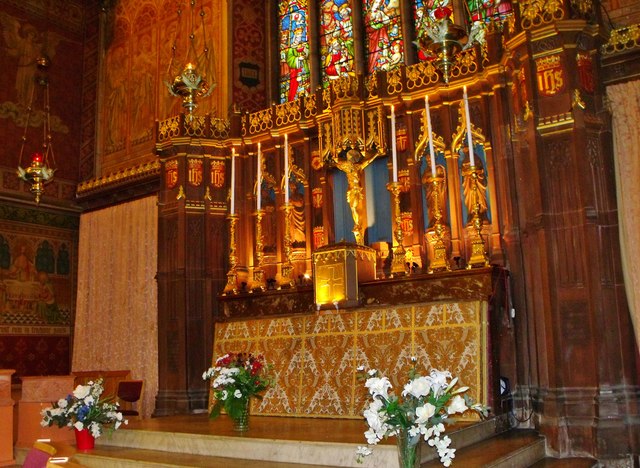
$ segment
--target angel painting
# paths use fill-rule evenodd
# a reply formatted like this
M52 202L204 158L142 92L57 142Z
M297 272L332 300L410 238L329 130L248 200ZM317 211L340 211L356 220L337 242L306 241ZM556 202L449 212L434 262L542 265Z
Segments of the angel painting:
M37 68L36 61L39 57L45 56L51 59L55 56L56 49L61 39L59 35L47 32L41 32L33 25L19 20L0 11L0 21L6 54L17 59L17 68L15 81L16 103L21 106L27 107L30 100L31 89L34 83Z

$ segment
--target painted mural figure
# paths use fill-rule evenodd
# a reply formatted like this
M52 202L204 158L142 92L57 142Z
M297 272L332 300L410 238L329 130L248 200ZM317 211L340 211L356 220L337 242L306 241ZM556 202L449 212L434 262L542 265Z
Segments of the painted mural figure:
M9 276L21 282L32 281L36 278L36 269L32 261L26 255L26 246L21 246L19 254L16 257L9 271Z
M136 71L135 75L135 85L133 89L133 99L136 104L133 108L132 133L134 141L146 139L151 137L153 124L154 106L154 64L152 60L152 48L151 37L148 35L143 35L140 39L140 43L139 48L135 57L133 67Z
M108 58L107 78L106 106L109 110L107 117L107 130L106 141L107 151L113 152L121 148L124 142L126 132L127 110L127 92L125 68L126 60L126 55L123 47L116 47Z
M36 312L46 323L57 323L61 321L60 311L55 299L54 289L46 272L38 272L38 289L36 307Z
M19 105L27 106L30 100L30 96L37 69L35 63L37 58L45 54L51 59L55 54L55 49L60 39L56 34L49 34L47 38L47 50L43 50L45 45L44 39L35 26L27 23L23 24L17 19L5 14L0 14L0 22L3 36L9 55L18 59L15 81L16 99Z

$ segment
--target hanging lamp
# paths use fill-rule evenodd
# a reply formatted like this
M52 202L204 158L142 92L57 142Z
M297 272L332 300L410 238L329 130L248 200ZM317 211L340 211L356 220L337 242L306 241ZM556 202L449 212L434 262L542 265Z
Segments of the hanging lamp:
M50 118L49 91L49 83L47 72L50 65L50 60L45 54L36 59L36 64L38 71L27 109L25 127L21 143L17 173L19 178L30 185L30 192L34 194L36 204L39 204L44 190L44 186L53 179L56 167L52 141ZM33 153L27 167L22 167L25 150L27 143L29 130L34 113L34 106L42 97L42 119L43 133L42 150Z

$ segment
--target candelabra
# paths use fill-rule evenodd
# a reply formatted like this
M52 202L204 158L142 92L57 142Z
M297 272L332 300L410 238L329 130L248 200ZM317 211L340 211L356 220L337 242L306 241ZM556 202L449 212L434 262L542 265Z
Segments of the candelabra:
M284 247L283 245L284 258L282 261L281 272L280 287L288 288L294 286L293 271L293 266L291 262L291 255L292 251L291 244L291 211L293 207L290 203L286 203L283 207L284 215Z
M230 214L226 217L229 221L229 233L230 231L229 240L230 243L229 248L229 263L230 267L227 276L227 283L223 291L223 294L235 294L238 292L237 285L237 256L236 252L237 248L236 237L236 227L238 219L238 215L234 214Z
M395 225L394 236L393 256L391 268L391 276L397 276L402 275L406 272L405 267L405 262L406 252L403 243L403 238L402 223L400 211L400 195L401 185L397 182L392 182L387 185L387 189L392 193L393 198Z
M428 273L433 273L437 271L450 271L450 267L447 255L447 249L444 240L445 226L443 222L443 206L441 206L441 191L445 189L443 186L445 179L443 175L436 175L428 179L428 183L431 184L433 193L431 199L435 202L433 207L434 213L433 236L430 242L432 246L433 252L428 271Z
M489 260L486 254L484 242L482 235L482 226L483 224L481 214L483 210L480 201L484 194L481 193L480 184L480 178L482 175L482 169L470 165L465 177L470 178L469 187L471 191L468 208L472 214L472 220L471 225L475 231L475 235L471 241L471 255L467 264L467 270L476 267L484 267L489 266Z
M262 208L255 213L256 217L256 264L253 271L253 280L252 289L255 290L264 291L266 287L263 268L264 250L262 227L263 212Z

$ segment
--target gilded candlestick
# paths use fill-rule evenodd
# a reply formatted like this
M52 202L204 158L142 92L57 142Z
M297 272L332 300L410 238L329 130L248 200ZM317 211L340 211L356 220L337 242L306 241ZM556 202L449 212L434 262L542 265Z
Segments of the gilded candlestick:
M392 193L393 199L395 226L394 235L393 258L391 268L391 275L394 276L402 275L406 273L405 262L406 252L403 243L403 239L402 222L400 210L400 195L401 185L397 182L392 182L387 185L387 189Z
M253 270L253 282L251 288L253 290L265 291L266 287L263 268L264 253L264 241L262 229L262 221L264 213L262 208L255 213L256 219L256 263Z
M238 219L238 215L234 214L230 214L226 216L229 221L229 263L230 267L227 276L227 283L223 291L223 294L235 294L238 292L237 285L237 258L236 227Z
M293 266L291 262L291 256L292 252L291 243L291 216L293 207L290 203L286 203L283 207L284 215L284 241L283 252L284 256L281 267L281 272L280 287L288 288L294 286L295 283L293 277Z

